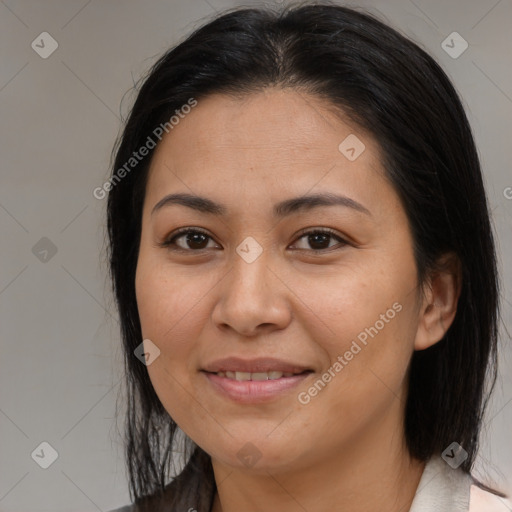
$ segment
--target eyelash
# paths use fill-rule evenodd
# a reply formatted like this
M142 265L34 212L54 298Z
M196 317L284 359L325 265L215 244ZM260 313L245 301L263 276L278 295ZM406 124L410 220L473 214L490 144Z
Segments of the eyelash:
M214 239L204 230L200 228L196 228L184 227L186 228L181 228L174 233L168 238L162 242L158 243L158 246L165 248L172 251L181 252L194 252L198 253L209 250L205 248L196 250L190 249L184 249L175 245L175 240L187 233L202 234L212 240ZM337 248L340 249L349 243L341 237L333 230L329 228L308 229L306 228L298 233L296 240L297 241L308 235L316 235L314 234L328 235L338 240L342 246ZM316 253L321 253L334 250L336 246L323 249L297 249L301 251L310 251Z

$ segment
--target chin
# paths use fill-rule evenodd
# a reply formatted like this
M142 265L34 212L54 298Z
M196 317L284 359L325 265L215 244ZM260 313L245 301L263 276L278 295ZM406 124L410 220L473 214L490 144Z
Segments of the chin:
M255 474L276 474L288 471L295 466L300 465L300 460L306 458L306 454L297 452L297 442L292 443L294 446L287 446L278 440L271 441L263 435L261 442L256 440L252 441L231 439L226 447L225 451L220 451L218 443L212 451L204 450L211 455L212 459L217 461L221 464L240 471Z

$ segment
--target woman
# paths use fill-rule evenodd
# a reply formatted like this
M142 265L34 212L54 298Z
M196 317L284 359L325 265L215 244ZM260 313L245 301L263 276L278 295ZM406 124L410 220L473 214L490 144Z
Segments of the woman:
M145 80L124 129L107 189L111 273L121 320L128 382L127 459L133 504L120 511L301 511L348 510L352 512L502 510L505 496L477 482L470 476L486 404L486 371L495 381L498 307L498 279L489 213L477 154L468 121L455 90L441 68L421 48L371 16L344 7L326 4L298 6L278 14L264 9L239 9L219 16L159 59Z

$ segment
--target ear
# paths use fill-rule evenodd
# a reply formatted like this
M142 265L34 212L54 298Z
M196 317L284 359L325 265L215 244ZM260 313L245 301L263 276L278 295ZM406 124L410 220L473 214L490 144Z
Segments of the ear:
M456 254L452 253L447 253L438 260L438 265L424 286L418 321L418 326L414 346L415 350L423 350L433 345L442 339L451 325L455 317L461 289L462 276L460 262Z

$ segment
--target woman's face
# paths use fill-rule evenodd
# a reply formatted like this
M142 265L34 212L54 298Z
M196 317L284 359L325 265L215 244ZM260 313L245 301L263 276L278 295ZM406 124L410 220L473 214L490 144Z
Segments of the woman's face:
M385 179L377 144L366 132L330 113L328 105L313 97L288 90L269 89L239 100L219 94L203 99L169 131L157 148L151 164L144 205L140 250L136 274L136 291L143 336L157 346L161 353L147 367L150 379L164 407L185 433L210 454L218 466L276 473L327 461L330 457L355 453L360 449L379 450L392 438L400 443L408 364L418 339L420 308L416 270L407 218L393 187ZM186 203L162 199L172 194L202 197ZM180 234L169 246L160 245L174 237L180 227L201 232ZM152 352L152 345L146 341L145 349Z

